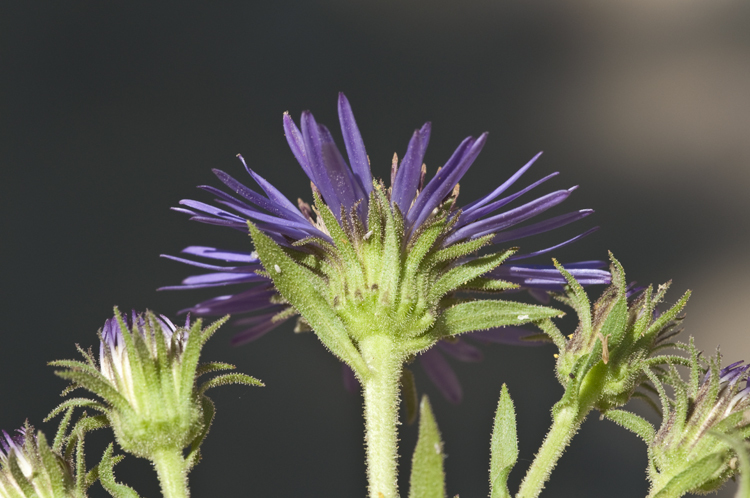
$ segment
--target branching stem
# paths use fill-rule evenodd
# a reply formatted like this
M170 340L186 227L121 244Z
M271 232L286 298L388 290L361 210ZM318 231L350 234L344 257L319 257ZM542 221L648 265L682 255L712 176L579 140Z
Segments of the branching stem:
M538 497L557 462L584 420L589 410L585 410L582 414L577 405L563 407L556 411L553 417L553 424L525 477L515 498L534 498Z

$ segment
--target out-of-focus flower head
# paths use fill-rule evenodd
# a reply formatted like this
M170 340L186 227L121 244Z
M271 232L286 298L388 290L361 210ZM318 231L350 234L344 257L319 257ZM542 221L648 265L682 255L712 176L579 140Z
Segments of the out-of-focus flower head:
M42 433L35 434L33 427L27 424L17 430L15 436L3 431L0 437L0 498L85 498L85 487L76 482L71 465L61 454L48 446L46 439Z
M690 353L690 379L686 382L674 367L657 374L652 374L653 382L661 398L663 415L662 423L649 445L649 475L653 491L657 492L665 488L677 492L705 493L713 491L737 473L737 450L746 451L750 438L750 366L739 361L720 368L721 357L719 353L707 360L694 348L692 341L685 349ZM671 386L674 396L669 396L663 385Z

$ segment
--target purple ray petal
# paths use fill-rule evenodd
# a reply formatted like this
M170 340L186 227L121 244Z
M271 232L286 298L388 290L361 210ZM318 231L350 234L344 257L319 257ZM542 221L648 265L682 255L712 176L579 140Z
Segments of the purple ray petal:
M322 142L319 128L313 116L308 110L302 113L301 124L302 134L311 170L314 177L314 183L320 191L324 201L328 204L336 218L340 221L340 207L342 203L338 195L336 186L332 183L331 179L328 175L328 170L323 157L322 148Z
M422 145L421 134L417 129L413 134L408 146L405 154L398 169L392 189L391 199L393 203L397 204L403 213L407 212L416 194L420 177L424 148Z
M456 228L469 224L495 211L501 207L508 204L531 190L559 174L557 171L543 178L521 190L509 196L484 206L480 206L470 210L463 210L461 217Z
M161 254L160 257L172 260L193 266L206 269L234 273L247 273L262 269L260 264L237 266L222 266L207 264L208 263L197 262L187 259L169 255L167 254Z
M338 109L339 119L347 153L352 170L360 185L368 197L373 188L373 181L369 162L362 137L357 126L351 107L347 99L343 93L339 93L338 104Z
M255 210L245 205L233 202L217 199L216 202L231 208L247 218L265 222L270 226L279 227L274 230L284 233L283 230L296 232L289 235L295 237L302 233L302 238L313 234L320 235L320 232L307 221L295 221L266 214Z
M188 206L196 210L220 219L235 222L246 223L246 220L232 213L199 201L196 201L188 199L179 200L179 204Z
M422 224L439 204L451 191L463 176L481 151L487 139L487 133L483 133L475 142L470 136L462 143L440 172L428 183L418 197L407 217L410 222L410 231Z
M191 217L190 220L213 225L230 227L239 230L247 232L247 226L246 222L232 221L224 219L205 216L196 215Z
M306 220L306 219L294 204L290 201L277 189L269 182L249 168L241 155L238 156L246 170L256 182L263 190L271 201L278 207L280 212L279 215L283 215L281 213L289 214L299 219Z
M560 291L567 282L557 269L552 266L532 265L503 265L488 273L493 277L516 283L526 288L534 288L542 290ZM576 264L569 264L563 265L581 285L611 284L611 274L607 271L593 268L601 262L595 262L584 262Z
M530 265L502 265L488 273L492 275L525 278L556 278L564 279L558 269L552 266ZM608 272L599 269L583 268L577 268L572 266L564 265L562 266L576 277L587 278L591 278L600 277L605 275L609 276Z
M421 152L422 157L424 157L426 151L429 144L431 133L431 122L427 121L422 127L419 131L420 132L421 142L422 151Z
M232 325L237 326L244 326L255 325L261 322L263 322L272 318L280 312L289 308L289 306L287 305L278 304L271 307L271 311L263 314L246 317L232 321Z
M366 201L365 192L354 177L345 161L334 142L330 132L324 125L319 125L319 129L321 140L321 151L328 176L335 187L340 200L348 212L349 212L356 201L361 199ZM366 208L364 201L359 207ZM367 213L365 208L362 213Z
M212 259L222 260L227 262L248 263L259 263L260 260L256 252L249 253L245 252L223 250L211 247L201 246L189 246L182 250L181 253Z
M270 300L276 293L271 284L264 284L255 287L249 290L238 294L219 296L199 303L190 308L183 309L179 313L191 312L199 316L212 316L243 313L265 309L274 305Z
M464 211L474 210L485 205L493 200L514 184L535 162L542 154L541 150L528 162L522 167L514 173L511 177L485 197L472 202L463 207Z
M176 207L171 207L170 209L174 211L186 214L193 215L197 214L196 212L188 209Z
M546 195L521 206L463 227L453 233L444 240L443 245L446 246L468 238L478 238L490 234L495 233L532 218L553 207L564 201L572 192L572 190L561 190Z
M477 362L482 361L483 357L482 351L460 339L456 339L455 341L441 340L437 342L437 346L443 351L455 358L461 361L470 362Z
M463 394L461 386L455 373L447 361L436 348L432 348L419 354L420 363L430 379L441 392L448 401L455 404L460 403Z
M590 229L585 232L563 242L547 248L526 254L517 254L510 257L507 261L515 261L530 258L536 256L543 255L561 248L566 246L593 233L599 229L598 226Z
M267 198L247 187L226 173L217 169L212 169L213 173L228 187L234 192L250 202L276 216L288 219L306 221L299 211L290 203L291 208L281 203L276 202ZM220 196L227 200L238 202L234 197L230 196L211 186L200 186L199 188Z
M266 277L253 273L239 273L218 272L206 274L190 276L184 279L182 283L187 286L206 286L204 287L225 285L237 283L245 283L263 281L268 281Z
M584 218L594 213L593 209L584 209L561 215L517 229L503 232L499 234L493 239L493 243L499 243L516 240L553 230L569 224Z
M537 346L545 344L544 342L523 340L524 337L535 335L535 331L513 326L507 326L469 333L465 337L485 343L496 343L510 345L533 346Z
M285 136L292 152L309 179L315 183L316 179L312 171L308 157L302 134L292 119L286 111L283 116L283 124L285 132Z
M287 321L289 317L275 321L269 318L243 331L236 334L230 341L230 345L237 346L251 342L261 337L282 324Z

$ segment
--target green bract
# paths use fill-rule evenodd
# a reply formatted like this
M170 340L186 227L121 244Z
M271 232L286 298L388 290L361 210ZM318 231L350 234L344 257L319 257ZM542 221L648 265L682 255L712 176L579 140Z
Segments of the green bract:
M369 369L362 356L360 345L367 337L386 334L393 343L393 355L405 358L430 347L442 337L507 325L514 325L559 315L559 311L546 307L494 300L463 300L456 297L458 291L499 291L517 287L509 282L481 278L485 274L498 266L516 250L512 249L469 259L462 259L492 242L493 235L445 247L440 244L458 217L451 214L452 199L437 208L433 216L406 241L403 217L397 205L390 205L382 184L376 183L369 200L368 231L363 227L355 213L341 212L341 224L317 195L315 204L319 228L330 236L334 243L308 238L293 244L300 250L281 247L249 222L249 229L262 263L279 292L332 352L349 365L361 379L368 377Z

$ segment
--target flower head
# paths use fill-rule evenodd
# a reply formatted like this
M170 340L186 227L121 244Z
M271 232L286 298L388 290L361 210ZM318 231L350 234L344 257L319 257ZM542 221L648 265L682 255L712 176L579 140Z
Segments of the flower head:
M677 346L670 341L682 331L680 314L691 294L688 290L673 307L661 314L656 308L663 300L671 283L661 284L655 294L651 285L640 293L626 282L624 269L611 253L612 283L592 305L581 284L561 265L557 265L568 281L565 293L554 297L574 308L580 320L574 333L565 337L549 319L539 325L558 348L556 367L558 380L571 393L571 397L583 399L603 413L624 405L641 385L649 381L648 374L653 367L658 369L674 360L675 356L660 354L664 349Z
M82 351L86 361L58 360L50 364L66 369L55 372L59 376L65 378L97 395L103 401L73 399L63 403L52 413L59 413L62 408L77 406L89 407L105 415L108 424L112 426L120 446L127 451L140 457L149 458L166 448L180 450L191 443L194 453L205 435L213 417L214 407L204 393L208 388L228 383L243 383L247 385L262 385L258 380L243 374L223 374L199 385L195 382L199 375L213 371L233 369L232 365L220 363L198 364L199 355L204 344L225 320L202 329L200 319L191 325L189 317L184 327L177 327L168 318L148 312L141 314L134 312L127 318L115 310L115 316L107 320L100 332L100 345L98 363L91 352Z
M430 122L415 131L400 162L394 156L388 188L372 175L365 147L347 98L339 94L338 110L348 163L334 143L331 132L308 112L302 114L299 128L287 113L283 120L287 142L313 187L314 207L300 200L296 206L242 161L246 170L266 195L256 192L219 169L213 172L235 195L207 185L200 188L216 196L217 206L187 199L175 210L189 214L193 220L244 230L250 229L258 252L235 252L200 246L187 247L184 254L231 265L223 265L170 256L166 257L210 271L184 280L182 284L162 289L189 289L250 283L249 289L204 301L186 310L198 315L240 314L254 312L260 313L234 322L248 327L233 338L235 344L254 340L300 312L299 330L312 328L320 335L322 317L314 325L295 298L285 295L281 281L293 273L282 264L286 255L305 270L303 280L325 283L316 289L356 343L371 325L357 318L365 309L400 329L402 337L423 337L445 309L465 302L457 292L500 292L523 288L541 291L562 289L565 280L556 268L515 263L528 257L542 255L580 239L593 229L551 247L520 255L515 248L487 255L477 251L552 230L589 216L592 210L581 210L521 226L569 197L576 187L546 194L512 209L502 209L558 174L547 176L510 195L505 194L537 160L539 154L489 194L462 207L458 206L459 182L483 149L488 134L466 138L433 178L426 182L427 170L423 160L431 133ZM585 262L571 270L588 283L609 283L609 275L598 262ZM279 260L271 258L266 238L280 249ZM419 352L441 338L436 335L415 350ZM491 324L462 332L496 327ZM348 363L345 353L336 352Z

